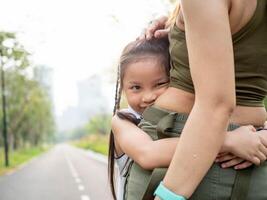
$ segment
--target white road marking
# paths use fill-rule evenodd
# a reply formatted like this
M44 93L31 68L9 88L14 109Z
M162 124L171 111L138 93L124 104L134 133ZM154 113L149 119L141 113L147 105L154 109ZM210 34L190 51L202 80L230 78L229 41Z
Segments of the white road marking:
M83 191L84 190L84 186L82 185L78 185L78 190Z
M76 183L81 183L81 179L79 178L77 178L75 179Z
M68 158L66 154L65 153L65 158L67 162L73 177L74 179L75 177L75 179L79 177L77 172L69 158Z
M84 191L85 187L79 183L83 182L80 180L82 179L80 179L76 169L75 168L72 163L68 156L67 156L65 152L64 156L65 154L65 158L67 162L73 177L78 185L78 190L80 191ZM89 196L85 195L81 195L81 200L90 200Z
M86 195L82 195L81 198L81 200L90 200L90 198Z

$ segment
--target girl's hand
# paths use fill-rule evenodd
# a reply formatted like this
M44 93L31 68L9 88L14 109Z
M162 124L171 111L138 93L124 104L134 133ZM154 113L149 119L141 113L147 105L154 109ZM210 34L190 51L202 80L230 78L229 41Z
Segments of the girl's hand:
M165 27L165 25L168 19L168 17L164 16L161 17L152 21L139 37L138 39L145 39L149 40L153 38L153 37L158 38L168 37L167 36L168 34L170 29Z
M243 169L248 167L252 165L253 165L253 163L249 161L247 161L241 158L237 157L234 155L230 153L225 153L227 154L218 155L215 161L217 163L221 163L221 167L224 168L234 167L234 169Z
M238 157L251 162L256 165L260 165L260 163L265 161L266 160L267 152L267 146L264 141L267 139L267 135L262 135L260 138L260 134L255 134L256 130L253 126L243 126L231 132L228 132L226 136L225 143L225 148L226 152L230 152L234 155ZM256 133L259 133L264 131L260 131Z

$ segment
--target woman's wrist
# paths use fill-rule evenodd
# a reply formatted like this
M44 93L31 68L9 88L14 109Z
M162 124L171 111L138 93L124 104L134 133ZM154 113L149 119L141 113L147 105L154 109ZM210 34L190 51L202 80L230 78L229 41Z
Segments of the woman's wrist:
M154 195L159 197L162 200L186 200L186 198L180 195L176 194L170 190L166 187L164 185L162 181L161 181L154 193Z

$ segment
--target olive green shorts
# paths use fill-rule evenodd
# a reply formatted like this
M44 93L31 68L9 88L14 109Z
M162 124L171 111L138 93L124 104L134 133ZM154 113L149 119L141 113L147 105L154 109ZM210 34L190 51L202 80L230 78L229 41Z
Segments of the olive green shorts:
M267 162L258 167L251 167L244 170L239 170L237 171L232 168L223 169L216 163L213 164L189 200L259 200L267 200ZM188 116L185 114L180 114L157 108L153 106L147 109L146 109L143 115L144 118L139 125L153 140L156 140L168 137L179 137L180 133L181 133ZM153 199L153 192L161 179L162 180L166 172L167 168L159 168L152 170L146 170L140 167L137 163L134 162L129 169L125 189L125 200L146 200ZM239 127L236 125L230 124L228 128L229 131Z

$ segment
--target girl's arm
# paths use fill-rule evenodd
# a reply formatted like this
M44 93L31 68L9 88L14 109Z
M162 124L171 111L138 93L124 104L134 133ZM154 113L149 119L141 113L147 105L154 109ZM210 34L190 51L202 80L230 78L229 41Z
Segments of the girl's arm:
M195 102L179 141L173 158L163 182L165 186L176 193L186 197L190 197L214 161L222 145L225 138L229 119L235 107L235 84L234 67L233 50L228 12L228 1L224 0L219 1L209 0L202 1L196 0L181 0L181 5L184 16L186 39L188 49L190 69L195 89Z
M148 135L135 125L129 121L121 119L115 115L112 119L112 130L114 134L116 146L116 150L118 148L120 149L140 165L143 169L153 169L157 167L168 167L173 156L179 138L168 138L155 141L152 140L149 135Z
M142 168L150 170L159 167L168 167L172 158L174 154L175 149L179 139L177 138L168 138L154 141L144 132L139 128L132 123L126 120L123 120L116 116L112 117L112 130L114 134L116 145L116 151L124 152L139 164ZM250 158L249 154L253 153L257 156L256 152L258 152L255 135L253 134L255 130L252 126L244 126L232 131L227 133L227 135L223 145L220 151L223 152L228 152L235 153L244 158ZM254 163L255 164L259 164L258 162ZM242 167L245 168L246 166Z

